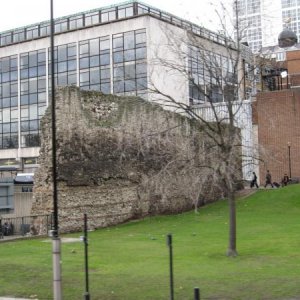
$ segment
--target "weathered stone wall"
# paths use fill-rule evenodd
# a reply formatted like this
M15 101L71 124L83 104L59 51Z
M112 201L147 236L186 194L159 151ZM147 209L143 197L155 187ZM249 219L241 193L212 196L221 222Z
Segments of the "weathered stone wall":
M208 173L198 168L205 160L205 150L202 144L203 138L199 129L194 130L196 125L186 118L174 113L166 111L159 106L134 97L118 97L95 92L81 91L74 87L58 89L56 96L57 162L58 202L60 231L65 232L81 229L83 213L88 213L90 227L103 227L152 214L175 213L191 209L200 199L201 203L214 200L218 189L208 188L205 182ZM32 214L48 213L52 211L52 175L51 110L48 109L41 123L42 141L40 156L40 167L35 176L34 199Z

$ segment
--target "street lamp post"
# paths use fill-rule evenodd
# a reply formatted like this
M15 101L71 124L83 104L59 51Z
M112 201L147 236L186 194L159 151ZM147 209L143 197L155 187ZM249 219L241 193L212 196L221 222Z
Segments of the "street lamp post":
M55 93L55 83L54 54L54 29L53 6L53 0L50 0L50 41L51 73L51 102L52 124L52 166L53 188L53 217L52 240L52 250L53 272L53 296L54 300L62 300L61 279L61 241L59 237L58 226L58 204L57 181L56 151L56 116Z
M292 143L288 142L288 156L289 170L289 177L291 180L292 175L291 170L291 144Z

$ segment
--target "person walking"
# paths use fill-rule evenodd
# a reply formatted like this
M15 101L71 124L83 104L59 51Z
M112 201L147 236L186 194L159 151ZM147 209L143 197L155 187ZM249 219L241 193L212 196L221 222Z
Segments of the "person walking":
M253 172L253 175L250 185L251 188L255 186L257 187L255 188L259 188L259 187L257 183L257 176L255 172Z
M272 183L272 177L270 172L269 171L268 169L266 175L266 180L264 188L265 187L266 189L267 185L269 185L270 184L273 189L274 187Z

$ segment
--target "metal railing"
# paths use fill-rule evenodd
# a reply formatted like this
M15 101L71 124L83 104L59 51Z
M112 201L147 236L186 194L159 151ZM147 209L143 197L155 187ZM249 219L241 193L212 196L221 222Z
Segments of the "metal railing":
M31 235L29 236L36 235L47 235L48 231L52 228L52 215L37 215L33 216L13 217L0 217L0 238L4 236L10 236L15 235L22 236Z

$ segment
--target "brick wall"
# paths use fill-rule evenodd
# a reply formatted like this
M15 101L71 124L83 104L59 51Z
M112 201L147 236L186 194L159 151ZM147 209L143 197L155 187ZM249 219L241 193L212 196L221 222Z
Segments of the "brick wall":
M259 93L257 96L256 108L258 128L258 141L261 148L260 155L263 160L260 164L260 178L262 178L261 183L264 183L266 170L269 169L272 175L272 180L279 182L285 173L289 174L289 166L288 143L290 143L291 172L293 177L300 177L300 89L291 89L287 90Z

